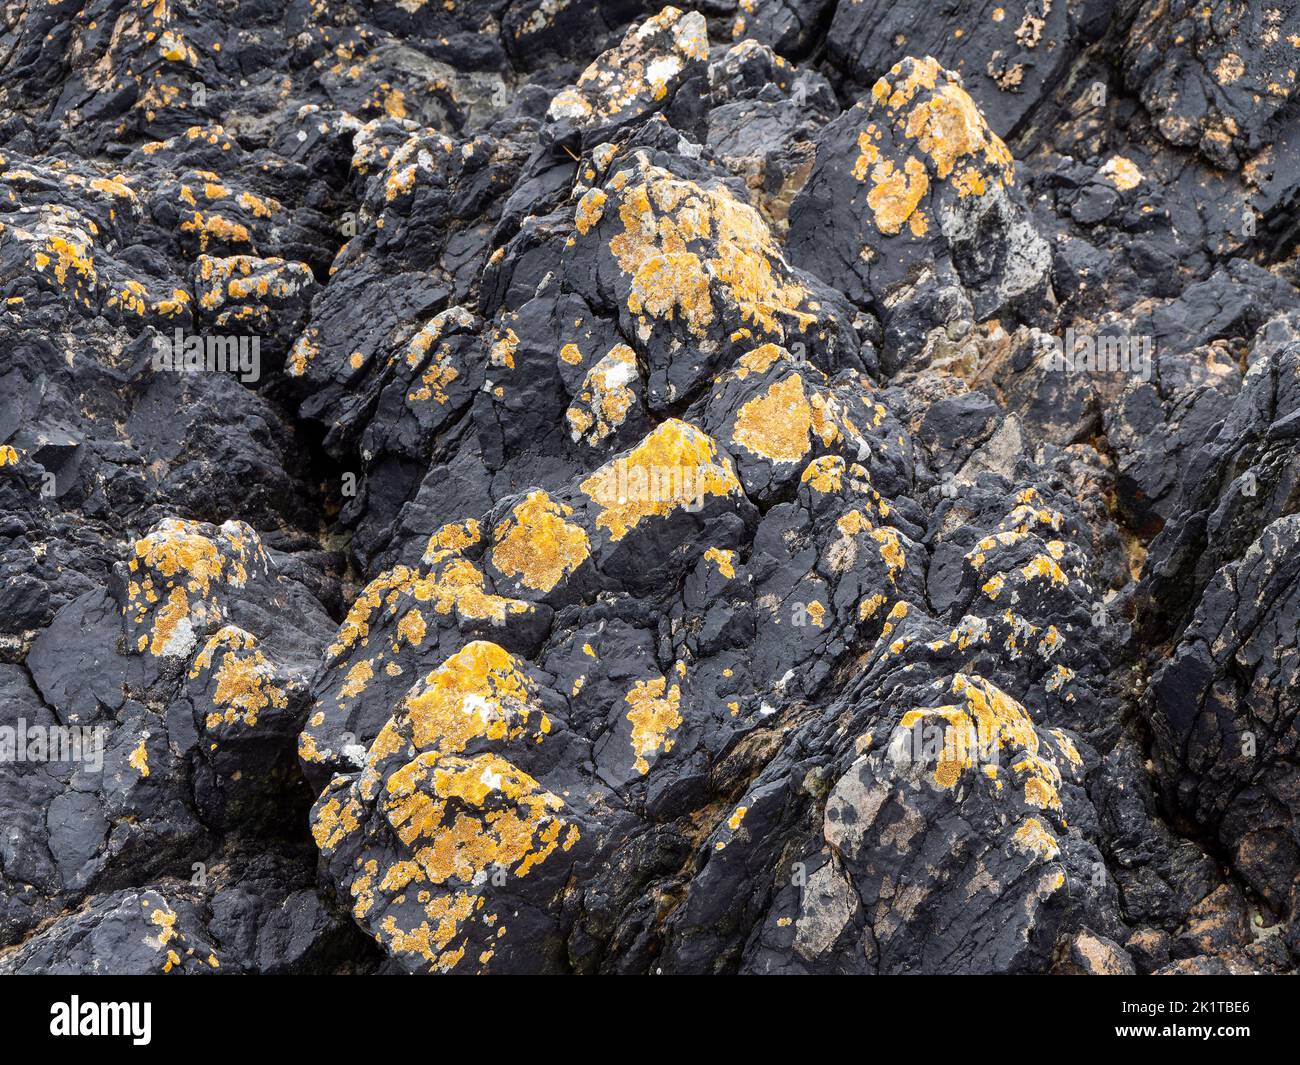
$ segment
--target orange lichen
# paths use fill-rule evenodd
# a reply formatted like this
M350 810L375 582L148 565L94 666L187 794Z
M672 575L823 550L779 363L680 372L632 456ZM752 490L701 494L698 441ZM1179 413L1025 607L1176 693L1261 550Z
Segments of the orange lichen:
M1013 835L1014 842L1021 850L1046 862L1059 857L1060 850L1055 836L1036 818L1026 818Z
M590 189L583 196L576 209L575 216L575 226L580 234L586 235L601 219L607 199L607 195L602 189Z
M1060 802L1057 791L1061 779L1059 771L1050 757L1040 753L1040 740L1029 714L1019 703L982 677L958 673L952 680L949 691L965 700L960 704L910 710L901 717L899 728L909 730L922 721L938 719L945 723L943 752L937 760L933 778L935 785L946 790L953 788L965 772L976 764L998 764L1006 751L1016 756L1010 770L1023 780L1024 799L1027 804L1043 809L1060 810Z
M534 704L535 688L513 656L497 645L486 641L474 641L452 656L413 687L400 704L390 728L396 728L398 722L407 730L416 749L460 753L474 738L511 739L523 734L533 720L540 731L541 711Z
M857 134L858 153L851 170L855 180L871 183L866 197L877 230L887 236L898 235L906 224L914 237L925 236L930 224L921 207L934 181L950 181L960 198L983 195L991 185L1011 185L1014 180L1013 158L1003 142L992 132L972 99L933 57L902 60L874 85L865 109L871 118ZM883 125L892 130L892 148L885 146Z
M599 443L623 423L636 400L636 394L630 385L639 380L635 353L627 345L619 344L614 347L588 371L574 403L565 414L575 441L585 438L593 445Z
M128 761L129 765L138 772L141 777L146 779L150 774L150 768L148 764L148 754L145 738L141 738L129 756Z
M565 521L573 512L571 507L556 502L540 489L529 494L493 532L495 544L492 550L492 563L506 576L517 578L523 585L535 591L550 592L562 578L573 572L590 554L590 545L585 531L579 526Z
M1114 156L1105 163L1098 171L1098 175L1121 191L1131 190L1139 185L1143 179L1143 175L1139 168L1130 160L1123 156Z
M357 920L368 920L380 941L395 954L415 954L432 968L445 971L457 967L465 957L469 921L484 908L488 892L501 876L525 877L554 854L571 849L580 839L579 829L561 816L564 802L498 752L480 750L484 743L539 742L551 729L550 721L536 704L537 688L520 663L496 644L480 641L467 645L413 687L371 745L366 770L341 793L320 802L313 816L313 837L327 855L346 841L385 822L401 849L391 861L358 858L348 886ZM395 768L381 778L377 766L393 756L400 756ZM419 903L415 912L401 904L412 897ZM481 966L494 953L477 951ZM489 913L483 923L490 928L498 918ZM473 743L477 753L463 753Z
M618 192L618 213L624 229L608 245L621 270L631 278L627 309L641 320L643 332L651 329L651 319L684 322L691 334L702 338L717 315L713 287L739 311L741 319L781 338L785 335L781 317L791 317L803 329L816 318L804 308L809 294L793 277L761 216L722 187L707 189L639 159L641 183L631 184L629 171L622 171L611 184Z
M666 678L661 677L648 681L639 681L624 699L631 708L625 716L632 725L631 742L636 770L643 775L649 772L649 757L671 750L675 742L668 734L681 725L683 719L679 713L680 689L677 684L667 687Z
M740 484L729 464L718 456L716 444L708 435L688 423L669 418L627 454L604 465L580 485L581 491L603 508L596 518L597 526L608 529L612 540L619 541L645 518L666 516L679 508L699 503L708 497L740 496Z
M744 404L738 411L732 440L760 457L775 463L793 463L803 458L809 450L808 434L812 426L812 410L805 393L803 380L797 373L771 386L765 394Z
M735 564L738 557L737 552L729 550L723 550L712 547L705 551L704 558L716 564L723 576L729 580L735 578Z
M805 468L801 476L801 483L809 484L814 490L826 494L841 492L846 465L842 456L828 455L814 459Z
M257 645L253 635L235 626L223 627L207 640L190 669L189 676L195 678L212 668L214 659L220 654L213 700L214 709L205 716L205 727L212 730L221 724L241 724L250 728L257 724L259 714L267 708L283 709L288 705L284 688L274 683L275 669Z
M923 236L928 228L923 214L917 212L918 206L929 190L929 177L923 164L910 155L899 170L889 158L881 161L870 170L871 186L866 202L873 212L875 223L882 234L893 235L899 233L905 223L909 225L914 236Z
M222 593L228 587L244 587L252 570L266 575L270 564L254 531L243 522L227 522L217 530L215 537L204 533L199 523L167 518L135 544L130 570L139 576L128 585L128 602L123 612L136 624L142 624L159 603L149 634L140 633L136 646L155 655L181 656L188 654L196 642L198 628L223 618Z

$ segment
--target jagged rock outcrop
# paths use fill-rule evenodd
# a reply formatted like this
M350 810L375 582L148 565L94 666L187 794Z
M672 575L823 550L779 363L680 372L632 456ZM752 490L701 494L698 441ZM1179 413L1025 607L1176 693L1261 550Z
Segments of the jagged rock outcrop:
M754 0L681 8L612 3L166 4L65 0L12 12L0 56L0 814L0 973L1229 973L1294 971L1300 954L1296 644L1300 621L1300 270L1295 223L1294 13L1259 5L963 2L945 8L868 0Z

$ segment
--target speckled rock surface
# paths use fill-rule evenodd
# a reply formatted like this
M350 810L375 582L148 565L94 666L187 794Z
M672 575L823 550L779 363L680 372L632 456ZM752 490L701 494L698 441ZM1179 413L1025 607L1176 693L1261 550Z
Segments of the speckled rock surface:
M1081 974L1294 972L1300 952L1300 129L1295 117L1300 17L1289 5L1047 1L738 0L668 8L632 2L192 3L60 0L5 14L0 50L0 973L482 973Z

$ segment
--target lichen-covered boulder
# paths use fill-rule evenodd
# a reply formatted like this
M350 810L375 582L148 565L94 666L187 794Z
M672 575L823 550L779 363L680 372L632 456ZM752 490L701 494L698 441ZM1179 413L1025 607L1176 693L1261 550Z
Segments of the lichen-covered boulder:
M860 101L824 129L816 138L817 154L811 175L790 209L789 249L794 263L824 278L834 278L852 300L883 317L886 330L885 358L897 366L915 344L915 331L973 317L977 320L1004 313L1033 315L1050 290L1050 255L1016 189L1016 171L1010 151L989 125L956 76L930 57L906 59L890 68Z
M569 730L562 699L546 689L530 669L494 643L475 640L412 685L372 744L360 773L334 777L313 809L312 829L327 866L352 904L353 914L405 968L420 971L480 971L499 958L493 970L537 971L562 964L558 896L590 860L604 834L600 822L618 817L603 789L583 772L590 759L589 747ZM647 708L643 729L652 737L663 727L663 712Z
M702 110L701 94L707 84L708 36L704 15L667 6L629 32L618 46L602 54L583 72L574 86L558 93L548 106L547 117L554 125L552 136L562 139L575 129L585 144L600 144L619 128L666 107L676 126L686 129Z

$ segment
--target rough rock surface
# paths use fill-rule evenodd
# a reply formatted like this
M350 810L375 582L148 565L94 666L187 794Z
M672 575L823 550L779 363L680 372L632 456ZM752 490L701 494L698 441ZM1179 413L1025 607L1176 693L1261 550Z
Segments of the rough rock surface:
M55 2L7 9L0 38L0 912L0 973L1232 973L1296 971L1300 937L1300 141L1295 92L1300 16L1294 5L982 0L726 0L685 8L619 3Z

